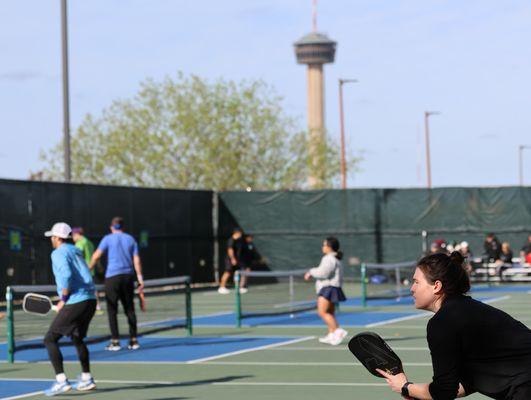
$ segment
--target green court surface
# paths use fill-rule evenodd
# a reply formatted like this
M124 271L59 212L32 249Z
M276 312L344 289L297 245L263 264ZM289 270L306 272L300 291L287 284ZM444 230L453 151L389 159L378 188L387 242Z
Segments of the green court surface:
M135 361L118 363L93 361L92 371L99 388L91 393L67 393L58 397L64 399L148 399L159 400L182 399L223 399L240 400L291 399L295 400L352 399L376 400L401 399L399 395L391 392L384 381L371 376L352 356L344 343L336 347L321 344L316 340L326 332L324 326L286 325L246 327L238 329L230 326L194 326L194 339L222 337L237 340L252 337L299 339L263 346L251 347L243 351L228 351L214 357L192 362L155 362L140 359ZM357 332L372 330L383 336L402 359L408 378L414 382L428 382L432 374L425 333L428 316L420 313L414 318L371 327L347 327L350 337ZM27 382L45 387L49 384L41 380L53 379L53 372L48 362L0 363L0 398L43 398L42 394ZM530 294L525 290L513 291L510 286L502 286L493 291L482 291L481 296L489 296L494 306L503 309L529 326L530 320ZM233 295L220 295L213 291L200 291L193 294L194 316L234 311ZM394 304L390 306L371 306L368 312L395 312L414 311L411 304ZM73 380L79 372L79 364L69 361L66 365L67 375ZM177 337L186 338L186 331L179 329L156 334L172 338ZM106 325L106 316L97 316L94 324L99 332ZM341 307L341 313L363 312L361 307ZM20 387L17 394L8 394L8 388ZM467 397L471 399L486 398L478 394ZM194 354L193 344L185 350ZM0 327L5 333L5 321L1 321ZM42 323L42 334L46 329L46 323ZM123 318L120 325L126 330ZM208 346L218 346L215 341Z

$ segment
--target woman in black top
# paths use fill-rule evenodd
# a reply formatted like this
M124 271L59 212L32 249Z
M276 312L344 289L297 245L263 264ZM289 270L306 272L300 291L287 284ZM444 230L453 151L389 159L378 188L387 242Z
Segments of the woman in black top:
M433 381L428 384L420 384L410 383L404 373L393 375L380 371L394 392L401 393L404 398L446 400L463 397L475 392L481 393L491 398L509 400L531 400L531 330L521 323L502 311L464 295L470 288L469 278L463 267L463 258L460 253L454 252L449 256L442 254L435 254L423 258L418 262L411 289L416 308L431 311L435 313L428 323L427 330L427 338L433 365Z

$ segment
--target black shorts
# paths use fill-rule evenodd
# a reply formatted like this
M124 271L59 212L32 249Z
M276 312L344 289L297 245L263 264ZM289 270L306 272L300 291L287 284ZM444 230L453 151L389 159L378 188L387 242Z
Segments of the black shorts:
M65 305L59 312L50 325L49 332L60 334L69 337L75 336L82 339L85 338L91 321L94 315L96 308L96 300L92 299L69 305Z
M229 258L225 258L225 272L232 272L236 270L245 269L241 262L238 261L236 265L232 265L232 264Z

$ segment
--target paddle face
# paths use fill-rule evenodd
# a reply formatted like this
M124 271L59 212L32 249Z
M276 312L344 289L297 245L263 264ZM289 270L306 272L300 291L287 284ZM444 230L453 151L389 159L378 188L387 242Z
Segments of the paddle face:
M33 293L29 293L24 296L23 301L23 310L28 313L40 315L45 315L52 311L56 311L55 305L54 307L50 298L44 295Z
M384 378L376 370L376 368L380 369L394 375L403 372L402 362L396 354L378 334L371 332L363 332L353 337L349 342L348 347L352 353L365 367L370 373L380 378Z

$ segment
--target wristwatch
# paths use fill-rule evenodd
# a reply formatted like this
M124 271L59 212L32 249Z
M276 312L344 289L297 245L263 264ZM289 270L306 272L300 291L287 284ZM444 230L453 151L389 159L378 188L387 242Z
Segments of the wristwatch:
M408 381L402 386L401 390L401 394L404 398L408 398L410 397L408 387L408 386L413 383Z

